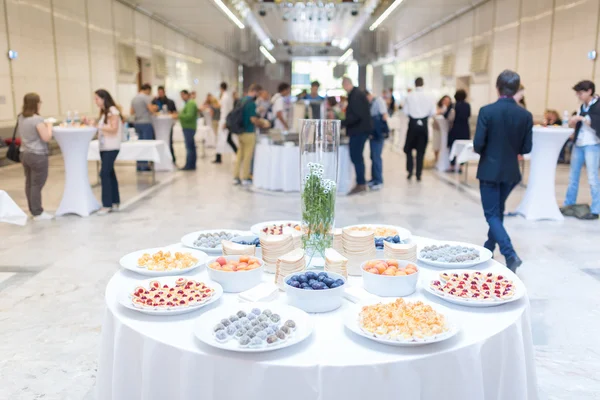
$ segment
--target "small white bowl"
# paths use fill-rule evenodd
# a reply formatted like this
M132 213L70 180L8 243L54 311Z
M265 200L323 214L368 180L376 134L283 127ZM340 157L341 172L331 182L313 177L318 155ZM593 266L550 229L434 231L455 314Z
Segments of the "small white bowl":
M368 272L364 268L368 261L361 265L364 289L370 293L374 294L381 297L400 297L407 296L415 292L420 270L418 267L416 273L404 276L395 276L379 275ZM408 261L396 260L399 264L399 267L405 267L410 264L416 265L416 263Z
M287 294L289 304L304 311L312 313L323 313L332 311L340 307L342 303L345 288L347 284L347 280L342 275L331 272L327 272L328 276L335 280L340 279L344 280L344 285L332 289L316 290L307 290L296 288L287 284L287 282L292 276L302 274L302 272L290 274L284 278L284 287Z
M255 235L251 235L245 236L246 235L242 236L238 236L231 239L232 242L240 244L239 243L239 241L250 242L259 237ZM261 259L262 257L262 250L260 246L255 246L255 257Z
M210 267L210 264L217 261L218 256L209 260L206 265L208 273L210 279L218 283L223 287L223 291L229 293L239 293L250 289L261 283L264 270L264 264L262 260L256 257L260 263L260 267L247 271L226 271L216 270ZM227 260L239 260L240 256L222 256Z

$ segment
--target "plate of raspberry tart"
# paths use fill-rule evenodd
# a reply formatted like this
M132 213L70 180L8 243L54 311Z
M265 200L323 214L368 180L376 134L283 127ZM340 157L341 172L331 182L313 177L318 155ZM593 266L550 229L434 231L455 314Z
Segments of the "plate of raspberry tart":
M455 270L448 270L441 272L437 278L432 280L424 286L427 291L436 296L448 302L460 305L472 307L492 307L516 301L523 297L527 291L521 282L514 281L508 274L496 273L489 271Z
M218 283L210 281L201 281L192 277L178 277L174 276L146 280L137 282L135 286L127 288L122 294L119 302L125 307L143 313L151 315L177 315L195 311L216 301L223 295L223 289Z

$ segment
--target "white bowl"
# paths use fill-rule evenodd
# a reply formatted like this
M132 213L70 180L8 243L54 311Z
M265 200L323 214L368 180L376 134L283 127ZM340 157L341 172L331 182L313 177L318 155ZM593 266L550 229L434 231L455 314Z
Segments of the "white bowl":
M238 236L234 238L231 239L232 242L240 244L239 243L239 241L251 242L252 241L259 237L255 235L247 235L249 236L243 235L245 236ZM261 259L262 257L262 248L259 246L255 246L255 257Z
M368 261L361 265L364 289L370 293L374 294L381 297L400 297L407 296L415 292L419 274L420 272L418 266L416 273L404 276L395 276L379 275L368 272L363 268ZM399 267L405 267L410 264L417 265L413 262L407 261L395 260L399 262Z
M264 270L264 265L263 261L256 257L260 263L260 267L247 271L226 271L216 270L210 267L211 263L215 262L218 257L210 259L207 263L207 269L210 279L218 283L223 287L223 291L229 293L238 293L248 290L261 283ZM240 256L222 256L228 260L239 260Z
M301 273L294 273L289 275L284 278L284 287L287 294L289 304L307 312L314 313L322 313L332 311L340 307L342 303L345 288L347 284L347 280L342 275L331 272L327 272L328 276L335 280L340 279L344 280L344 285L332 289L316 290L307 290L296 288L287 284L287 281L293 276L303 274Z

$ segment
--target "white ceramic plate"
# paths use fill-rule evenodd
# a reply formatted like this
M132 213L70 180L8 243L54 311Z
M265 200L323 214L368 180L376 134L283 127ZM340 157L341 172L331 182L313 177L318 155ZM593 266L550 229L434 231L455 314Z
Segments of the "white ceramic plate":
M301 221L285 220L281 220L277 221L268 221L256 224L251 227L251 232L255 235L260 237L261 234L263 234L262 230L265 226L278 225L294 224L301 225Z
M436 242L428 243L426 246L447 244L452 246L459 245L474 248L479 251L479 259L465 262L452 263L428 260L421 257L421 251L425 246L419 246L417 253L417 261L433 266L446 269L450 268L454 269L459 268L471 268L482 263L486 262L492 258L493 254L489 250L484 247L464 242L442 241Z
M404 228L397 226L381 224L355 224L357 225L352 225L344 227L345 228L363 227L374 228L380 227L385 228L394 229L398 232L397 235L399 236L402 243L409 243L412 239L412 235L410 231ZM375 237L379 238L382 236L377 236Z
M120 265L124 268L143 275L156 277L176 275L186 273L200 267L205 264L208 258L207 254L201 251L183 248L179 248L175 247L166 247L154 248L136 251L123 256L120 260ZM192 256L198 259L197 263L190 267L185 269L177 269L162 271L158 271L148 270L147 268L138 266L138 261L141 256L146 253L153 254L161 250L173 252L191 253Z
M304 340L310 336L313 330L312 320L308 314L301 310L284 304L262 303L240 303L220 307L202 314L197 320L193 328L194 334L200 341L210 346L230 351L254 353L272 351L292 346ZM291 337L285 341L272 346L266 346L257 348L241 347L235 339L231 339L226 342L219 342L214 338L213 328L223 319L242 310L248 313L255 307L262 310L269 309L273 312L280 315L282 323L290 319L296 322L296 329Z
M449 310L436 304L427 303L430 305L438 312L445 315L447 323L450 327L450 330L442 334L430 338L402 341L378 338L362 329L359 324L358 317L362 306L355 306L347 311L344 317L344 323L347 328L358 335L383 344L402 347L409 347L420 346L440 342L451 338L459 332L459 327L451 320Z
M222 232L235 234L241 236L247 233L242 231L237 230L223 229L217 229L215 230L206 230L194 232L186 235L181 238L181 242L184 246L202 251L208 254L215 254L219 255L222 254L222 247L220 242L216 247L212 248L193 245L198 238L199 234L218 233Z
M522 298L526 293L526 289L524 285L507 276L506 278L513 281L515 289L515 294L510 299L499 299L487 301L471 299L469 298L462 298L444 293L431 288L430 284L432 280L425 281L422 285L426 291L450 303L470 307L492 307L501 305L516 301ZM449 270L444 272L452 274L455 273L461 274L466 272L472 274L473 270ZM435 280L444 281L438 276ZM492 272L490 271L481 271L484 272Z
M126 308L150 315L177 315L195 311L216 301L223 295L223 288L218 283L208 280L202 280L206 285L214 290L213 296L206 302L185 307L165 308L157 308L143 307L134 305L131 299L133 291L139 286L147 288L149 287L151 281L158 280L162 285L167 284L171 287L179 277L174 276L155 279L149 279L137 282L134 286L123 288L123 292L120 293L119 302ZM188 278L196 281L200 280L196 277L190 277Z

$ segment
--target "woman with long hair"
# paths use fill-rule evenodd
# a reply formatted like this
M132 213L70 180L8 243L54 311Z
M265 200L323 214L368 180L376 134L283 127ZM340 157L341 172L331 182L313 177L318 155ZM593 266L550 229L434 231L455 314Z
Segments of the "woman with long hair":
M49 152L48 143L52 137L52 123L45 123L43 118L39 114L42 103L40 97L37 93L27 93L24 97L22 111L18 117L17 134L21 137L20 157L25 173L25 190L29 209L32 215L34 220L49 220L55 217L51 214L45 212L42 206L42 201L41 192L47 180L48 174L48 162Z
M105 215L113 211L118 211L120 203L120 198L117 178L115 172L114 165L120 149L122 138L122 115L120 107L116 104L109 92L103 89L95 90L95 102L99 109L98 130L98 136L101 161L101 168L100 172L102 191L102 208L98 211L97 215Z

